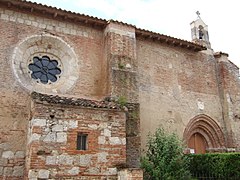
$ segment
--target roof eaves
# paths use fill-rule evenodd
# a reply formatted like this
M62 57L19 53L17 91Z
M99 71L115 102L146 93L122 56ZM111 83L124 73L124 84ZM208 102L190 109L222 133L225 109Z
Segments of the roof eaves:
M100 101L93 100L80 98L68 97L66 97L57 95L41 94L43 93L32 92L31 94L31 98L37 103L62 105L71 106L71 107L74 106L88 108L96 108L105 109L120 110L124 110L124 107L118 104L118 102L110 100L109 99L111 98L105 98L104 100Z
M63 9L45 5L40 3L33 2L22 0L1 0L0 2L0 6L3 5L7 6L9 8L14 8L20 11L24 11L30 13L38 13L42 15L47 16L51 18L60 18L64 20L70 20L76 23L77 22L81 22L87 24L100 26L104 28L107 24L107 20L91 16L73 12L71 11L63 10Z
M182 48L184 48L195 51L200 51L208 49L204 46L188 41L176 38L162 34L150 31L144 29L136 28L136 36L138 37L142 37L146 39L156 40L157 41L162 43L166 43L166 44L174 46L178 46Z
M108 23L114 23L127 26L131 27L136 28L136 26L131 24L125 23L124 22L111 19L106 23L110 24Z
M3 5L7 6L9 8L14 8L19 10L20 11L25 11L32 13L36 12L49 17L54 18L58 18L64 20L71 20L71 22L79 23L83 23L87 25L96 26L98 26L102 28L105 28L109 22L113 22L119 24L127 26L134 27L136 32L136 36L138 37L142 37L146 39L156 40L157 41L162 43L166 43L173 46L177 46L191 50L196 51L206 50L207 48L201 45L195 43L180 39L169 36L154 32L138 28L136 26L126 23L120 21L112 20L107 21L107 20L91 16L73 12L50 6L44 5L40 3L32 2L24 0L0 0L0 6Z

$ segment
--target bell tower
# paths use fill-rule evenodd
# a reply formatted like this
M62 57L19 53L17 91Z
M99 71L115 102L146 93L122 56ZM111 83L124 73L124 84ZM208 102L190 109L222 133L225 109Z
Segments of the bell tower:
M191 31L192 41L196 43L200 44L207 47L209 49L211 49L211 45L209 41L208 27L203 21L200 16L200 14L198 10L196 13L198 17L197 16L197 20L196 20L191 23L190 22L191 27Z

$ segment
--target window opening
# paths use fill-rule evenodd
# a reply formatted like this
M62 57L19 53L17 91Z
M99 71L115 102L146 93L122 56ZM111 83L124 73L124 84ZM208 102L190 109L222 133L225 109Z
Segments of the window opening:
M85 134L79 133L77 137L77 150L87 150L87 134Z
M37 80L39 79L41 83L46 84L50 81L52 82L56 82L57 80L57 75L61 74L61 70L62 69L58 68L58 61L56 60L49 60L51 59L47 56L42 56L42 58L36 56L34 57L33 58L33 63L30 63L28 66L29 70L31 70L32 71L31 76L32 78Z
M200 24L199 29L199 39L203 39L204 33L203 32L203 28Z

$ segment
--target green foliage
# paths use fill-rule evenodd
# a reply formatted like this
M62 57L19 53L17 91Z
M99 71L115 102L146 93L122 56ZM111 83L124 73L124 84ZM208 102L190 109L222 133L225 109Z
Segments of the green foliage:
M207 175L211 175L211 177L218 179L226 178L227 179L231 178L240 177L240 153L216 153L212 154L202 154L186 155L189 156L191 160L190 163L190 168L191 174L195 175L202 174Z
M117 99L119 100L117 101L120 106L122 107L126 105L127 103L127 98L125 96L121 96Z
M124 67L124 63L123 65L120 61L118 64L118 68L120 69L124 69L125 65Z
M120 82L124 85L128 84L127 83L127 78L122 75L121 77L120 75Z
M174 179L182 180L186 180L190 179L190 173L188 170L189 160L189 156L184 156L182 143L175 134L167 134L162 128L158 128L154 135L149 135L148 140L147 146L147 150L145 156L141 158L141 166L144 170L144 179L155 180L176 180Z
M134 111L130 113L130 117L134 119L137 119L138 117L138 113L135 111Z

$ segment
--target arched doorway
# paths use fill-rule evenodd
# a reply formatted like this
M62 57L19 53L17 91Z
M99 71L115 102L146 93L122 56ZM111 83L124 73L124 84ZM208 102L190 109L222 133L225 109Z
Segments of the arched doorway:
M192 150L192 153L201 154L202 154L206 153L206 149L208 149L208 146L205 138L199 133L194 133L190 138L188 142L188 149L189 147L191 152Z
M189 149L190 149L190 153L195 153L200 154L205 153L211 149L215 149L224 148L225 146L224 136L222 131L218 124L211 118L209 116L205 115L202 114L197 116L190 120L190 121L185 129L183 137L186 142Z

